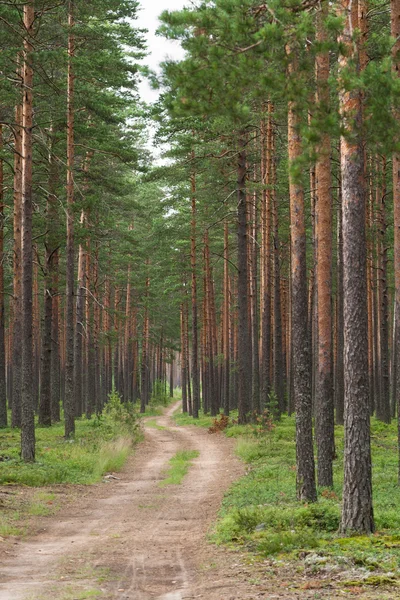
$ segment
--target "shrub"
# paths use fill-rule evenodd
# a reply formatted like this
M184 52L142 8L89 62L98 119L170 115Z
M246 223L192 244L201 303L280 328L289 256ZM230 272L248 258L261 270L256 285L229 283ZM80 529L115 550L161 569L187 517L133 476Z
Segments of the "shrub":
M132 435L136 433L140 426L139 419L134 406L131 402L123 402L117 392L114 389L109 396L109 400L104 409L104 417L106 421L115 428L116 427L123 430L122 433L127 433L128 435ZM98 417L101 422L102 417Z
M229 423L229 417L223 414L220 414L219 417L214 418L213 421L212 425L209 427L208 432L211 433L215 433L220 432L224 430L228 427Z
M273 421L273 417L269 410L265 409L261 414L257 414L256 410L253 412L251 422L251 432L254 436L259 438L264 436L272 431L276 427Z

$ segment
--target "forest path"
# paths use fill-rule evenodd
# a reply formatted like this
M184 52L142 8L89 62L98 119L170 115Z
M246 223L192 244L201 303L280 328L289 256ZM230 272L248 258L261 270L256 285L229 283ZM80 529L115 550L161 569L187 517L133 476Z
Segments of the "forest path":
M398 599L398 591L368 590L360 588L336 588L329 575L323 578L270 559L251 563L250 556L240 550L232 551L207 544L206 534L216 517L224 492L244 471L244 467L234 456L234 441L219 434L210 435L207 430L195 426L177 427L171 417L179 404L175 404L161 417L156 418L157 427L145 424L145 438L117 478L110 483L82 488L84 495L79 499L63 507L58 515L38 519L39 534L13 546L6 561L0 562L0 600L85 600L91 598L106 600L186 600L198 598L205 600L278 600L312 599L335 600L341 598ZM199 450L199 457L194 460L181 485L160 486L170 459L178 450Z
M243 471L243 467L234 456L232 442L220 435L210 435L206 430L192 426L178 428L170 418L178 405L174 404L163 416L156 419L159 428L145 426L145 438L120 474L118 481L93 487L84 498L64 508L57 515L41 520L42 528L38 535L18 544L7 563L0 565L0 600L71 600L95 597L123 600L182 600L195 597L228 598L232 597L234 584L227 578L227 589L210 591L214 588L212 576L209 590L196 582L208 564L205 537L208 528L215 517L224 492ZM164 478L169 459L181 450L199 450L199 457L194 459L181 485L159 486L159 482Z

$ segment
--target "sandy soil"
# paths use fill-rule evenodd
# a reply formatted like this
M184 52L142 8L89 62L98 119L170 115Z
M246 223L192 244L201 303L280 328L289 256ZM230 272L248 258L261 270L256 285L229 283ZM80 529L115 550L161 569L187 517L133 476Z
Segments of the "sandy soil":
M224 493L231 484L245 470L233 454L233 441L217 434L212 435L202 428L175 426L170 418L176 405L156 422L165 429L145 427L147 436L116 481L87 489L84 496L61 510L58 515L41 519L39 533L31 539L15 544L0 565L0 600L80 600L97 597L108 600L187 600L197 598L212 600L322 598L397 598L388 591L377 594L360 590L335 590L328 581L317 580L282 569L276 570L271 562L249 564L247 556L209 545L206 540L207 531L215 518ZM160 487L169 459L179 450L194 449L200 452L181 485Z

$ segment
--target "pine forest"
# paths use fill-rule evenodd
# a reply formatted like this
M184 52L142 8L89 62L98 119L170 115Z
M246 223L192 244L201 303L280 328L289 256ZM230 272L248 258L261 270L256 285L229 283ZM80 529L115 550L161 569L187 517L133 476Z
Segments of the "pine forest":
M397 598L400 581L400 0L90 0L5 0L0 3L0 600L154 599Z

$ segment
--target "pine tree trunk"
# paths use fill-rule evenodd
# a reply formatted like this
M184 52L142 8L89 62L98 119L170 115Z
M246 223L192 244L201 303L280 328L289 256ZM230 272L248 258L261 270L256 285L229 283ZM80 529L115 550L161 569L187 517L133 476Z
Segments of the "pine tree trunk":
M269 102L267 126L263 128L264 130L261 172L262 176L262 182L265 187L262 193L261 222L261 240L262 254L260 262L262 270L262 289L261 306L262 310L261 317L261 407L262 411L269 403L270 383L271 353L271 282L270 278L271 268L271 178L272 156L272 119Z
M223 366L224 372L224 393L223 400L224 414L229 416L230 410L230 292L229 269L229 226L227 220L225 220L224 225L224 290L223 313L223 332L224 348L223 352L224 358L224 362Z
M34 409L32 394L33 366L33 255L32 228L32 159L33 137L32 133L33 125L33 76L32 57L33 49L32 42L34 33L33 29L35 19L33 3L24 5L24 25L26 33L24 40L24 51L23 82L24 88L22 113L23 130L22 149L23 159L22 163L23 179L22 224L22 347L22 375L21 398L21 458L26 462L31 462L35 460L35 442Z
M211 267L208 230L206 230L204 237L205 263L205 290L206 300L207 322L208 368L208 372L210 396L209 395L210 405L210 410L211 416L216 416L219 410L218 389L216 366L216 326L215 307L213 286L214 287Z
M125 320L124 343L124 401L130 401L131 397L130 396L131 382L130 353L129 349L131 336L130 318L131 306L131 294L130 271L130 266L128 266L127 283L125 310Z
M114 332L116 341L115 343L113 359L113 387L117 393L119 391L118 371L119 353L119 327L118 310L120 298L120 289L116 287L114 295Z
M53 276L52 287L53 291L52 312L52 332L51 337L52 341L51 364L51 419L53 423L60 421L60 365L59 320L59 313L58 278L59 261L58 248L54 250L53 257Z
M276 172L275 149L275 136L273 118L274 107L271 102L269 106L271 125L271 151L272 155L271 174L271 197L272 219L273 243L273 311L274 315L273 324L273 387L277 398L279 414L285 412L284 376L283 341L282 318L281 283L280 264L280 252L279 229L278 208L276 194Z
M148 303L148 292L150 284L150 280L147 276L146 282L145 303L143 322L142 347L141 370L141 405L140 412L145 414L146 407L149 401L149 379L150 361L149 350L150 352L149 343L149 326Z
M317 334L318 350L316 382L316 432L318 463L318 485L331 487L333 483L333 471L332 466L334 454L334 407L332 366L333 362L332 343L332 207L330 145L330 136L323 131L317 149L316 174L316 237L317 241L316 268L317 292L318 303L317 316ZM328 115L329 107L329 51L324 51L317 54L316 61L317 101L318 108L321 115ZM317 37L317 42L324 44L327 40L327 35L324 24L329 8L328 3L322 3L322 11L318 14Z
M94 261L94 303L93 301L94 309L94 322L93 334L94 344L94 392L96 415L101 414L103 407L101 389L101 365L99 341L100 331L100 317L99 288L99 262L98 257L99 251L98 246L98 242L96 242Z
M191 178L192 206L191 237L191 259L192 281L192 371L193 393L193 417L197 419L199 415L200 399L200 383L198 357L198 315L197 292L197 277L196 234L196 177L193 171ZM194 158L194 152L191 157Z
M66 259L66 350L65 373L65 398L64 402L65 434L66 439L74 435L75 431L74 369L74 219L73 215L74 197L74 77L73 62L75 51L75 41L73 31L74 24L73 7L73 2L69 0L68 9L68 25L69 29L68 42L68 69L67 92L67 236Z
M396 359L396 363L394 367L396 374L396 383L395 387L398 425L398 444L399 458L398 481L400 486L400 366L399 362L400 358L400 152L393 153L393 192L394 214L394 261L395 283L395 306L394 310L395 330L394 355ZM400 0L391 0L391 35L396 41L392 48L393 69L395 74L400 78ZM396 118L400 117L400 111L396 110Z
M249 324L248 285L248 254L246 200L246 134L241 132L239 139L237 174L238 220L237 236L238 240L238 287L237 291L238 299L238 409L238 417L239 423L243 424L247 422L250 409L251 395L251 366L252 360Z
M379 334L380 375L379 379L380 387L380 413L376 416L386 423L390 423L391 419L390 404L389 365L389 307L388 298L387 265L388 261L387 252L387 244L386 235L387 225L385 201L387 192L386 187L386 160L378 158L378 171L377 176L379 183L377 187L377 225L378 247L378 263L377 276L379 284L378 288Z
M336 348L335 393L336 415L336 422L339 426L344 424L344 325L343 302L343 240L342 217L342 195L340 188L339 192L337 222L337 283L336 326L337 331Z
M86 282L86 253L84 245L80 243L78 253L78 275L76 301L76 319L75 336L74 359L74 385L75 415L78 417L82 416L84 410L83 364L83 343L85 335L85 300L86 292L85 288ZM83 225L85 220L85 216L82 210L81 223Z
M6 359L5 336L5 324L4 320L5 316L4 295L4 208L4 185L3 162L0 158L0 428L7 426L7 402L6 371ZM3 135L2 126L0 123L0 153L2 152L3 146Z
M38 424L45 426L51 426L51 362L52 344L51 340L52 326L52 315L53 301L51 285L50 265L52 258L49 251L50 245L46 246L46 267L44 297L43 304L44 304L41 347L41 360L40 391L38 417Z
M53 146L54 141L51 140L49 155L49 178L48 182L49 190L46 219L48 233L46 237L45 271L44 286L44 308L42 332L40 390L38 423L47 426L51 425L52 419L52 379L53 375L52 366L52 356L54 349L52 338L53 319L54 283L54 260L57 249L57 241L54 231L57 220L57 199L56 195L57 169Z
M193 409L192 392L190 376L191 371L190 368L190 360L189 337L189 303L187 298L185 298L184 308L185 312L185 336L184 336L186 363L187 385L187 409L190 416L193 416Z
M182 405L182 411L184 414L188 412L187 389L187 364L186 355L185 332L185 315L184 304L182 302L180 312L181 310L181 365Z
M15 131L14 174L14 213L13 236L14 243L13 254L13 327L12 350L12 406L11 427L21 427L21 396L22 374L22 349L21 345L22 327L22 237L21 228L22 230L22 105L17 105L15 113L16 126Z
M169 380L169 397L172 398L174 397L174 372L175 364L174 353L171 349L170 354L170 359Z
M360 91L356 89L348 91L342 82L339 99L345 134L341 139L341 167L343 204L344 330L345 438L343 504L341 524L340 528L342 532L371 533L374 529L372 495L369 407L367 295L366 287L365 186L364 181L365 171L362 132L362 99ZM357 1L345 0L342 6L342 14L345 21L344 30L340 41L346 49L346 54L340 57L340 74L346 73L351 61L360 71L359 50L354 47L353 33L359 26Z
M258 202L257 193L255 190L252 197L251 210L251 231L249 251L251 256L251 278L250 282L251 286L251 317L252 359L252 403L253 411L261 412L260 375L259 336L259 322L258 315L259 311L258 294ZM254 164L254 185L257 181L257 169Z
M31 385L32 390L34 411L38 412L40 381L40 367L41 347L40 324L40 314L39 291L39 257L37 260L33 262L33 302L32 306L33 314L33 319L32 323L33 327L33 335L32 339L33 345L33 362L32 367L33 371L32 386ZM36 245L34 245L33 250L35 256L38 257L38 250Z
M291 312L292 364L294 401L296 416L297 489L297 495L300 500L312 502L316 500L315 471L313 448L310 356L309 339L307 325L307 312L308 308L307 287L306 242L304 194L303 185L290 172L289 179L291 235ZM294 102L289 102L288 125L289 161L290 165L296 164L302 153L300 133L300 118L298 112L298 108ZM296 65L292 62L290 72L293 77L296 72ZM295 60L291 54L291 60Z

